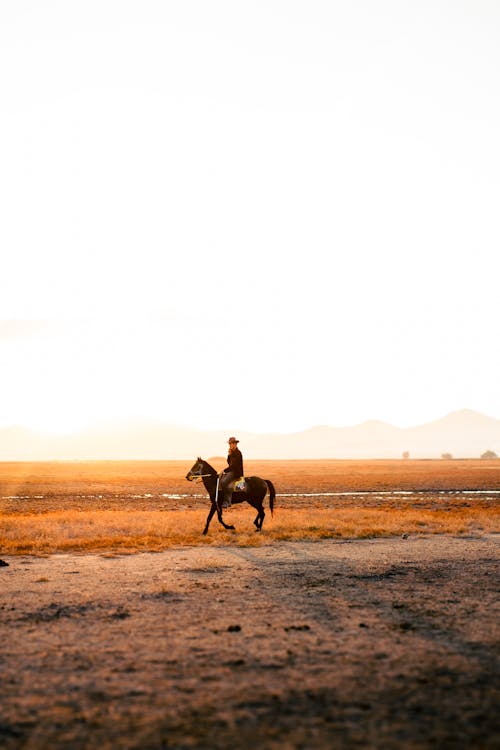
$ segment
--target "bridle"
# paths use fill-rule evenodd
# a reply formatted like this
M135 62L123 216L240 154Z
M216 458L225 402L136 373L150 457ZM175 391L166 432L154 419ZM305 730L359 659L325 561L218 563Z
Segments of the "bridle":
M197 482L197 481L207 477L214 476L214 477L217 475L213 474L194 474L190 473L191 479L191 481Z
M196 483L204 478L211 477L215 478L216 476L217 482L216 480L215 498L217 502L219 491L219 487L221 476L219 473L197 474L192 474L190 471L191 480Z

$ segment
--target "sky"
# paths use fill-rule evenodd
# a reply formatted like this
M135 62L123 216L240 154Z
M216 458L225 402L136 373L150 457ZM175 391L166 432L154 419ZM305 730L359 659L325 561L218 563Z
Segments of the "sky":
M495 262L500 252L500 153L500 5L494 0L265 0L144 0L0 1L0 243L0 427L14 424L56 432L74 430L96 421L144 418L207 429L289 432L320 424L342 426L376 418L403 427L430 421L456 409L469 408L500 418L499 294Z

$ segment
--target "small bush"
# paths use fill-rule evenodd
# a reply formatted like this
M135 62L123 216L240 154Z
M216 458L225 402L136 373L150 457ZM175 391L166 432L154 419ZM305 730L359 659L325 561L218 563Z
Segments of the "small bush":
M493 451L492 450L488 450L479 457L482 459L486 459L484 460L492 459L496 459L498 458L497 454Z

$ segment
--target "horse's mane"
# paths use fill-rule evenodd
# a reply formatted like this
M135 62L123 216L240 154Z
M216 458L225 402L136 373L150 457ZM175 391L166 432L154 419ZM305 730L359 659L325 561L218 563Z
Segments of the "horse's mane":
M201 460L204 466L209 470L210 470L213 475L217 475L218 472L214 468L209 462L201 458L198 460Z

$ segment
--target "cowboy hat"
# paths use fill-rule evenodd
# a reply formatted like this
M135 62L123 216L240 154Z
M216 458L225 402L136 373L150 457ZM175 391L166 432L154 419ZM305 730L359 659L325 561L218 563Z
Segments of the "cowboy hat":
M228 439L228 443L237 443L240 441L235 438L236 437L231 437Z

